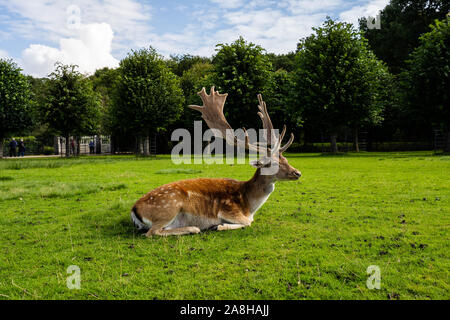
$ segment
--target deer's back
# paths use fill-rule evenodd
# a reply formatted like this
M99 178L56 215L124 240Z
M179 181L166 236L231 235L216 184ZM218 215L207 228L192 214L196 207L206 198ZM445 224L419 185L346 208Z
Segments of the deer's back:
M136 205L141 213L153 215L156 208L160 210L173 210L180 212L211 218L216 218L220 211L248 211L248 203L244 196L244 181L240 181L232 179L196 178L197 179L182 180L167 184L154 189L139 199Z

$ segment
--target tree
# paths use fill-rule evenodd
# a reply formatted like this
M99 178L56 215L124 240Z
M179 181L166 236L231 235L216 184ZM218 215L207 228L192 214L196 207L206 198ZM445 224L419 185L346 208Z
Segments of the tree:
M386 67L369 51L366 41L355 30L351 24L340 22L335 22L328 17L322 27L314 28L315 34L301 40L299 44L295 71L299 105L304 107L304 116L312 125L323 127L330 135L332 153L337 151L337 134L340 129L350 127L356 130L364 123L375 123L380 121L383 104L379 97L386 97L382 93L383 81L389 78Z
M430 130L432 127L441 129L445 134L446 138L445 151L450 153L450 41L450 17L443 21L437 21L431 27L431 31L425 34L420 37L420 44L413 52L407 62L407 68L402 75L405 92L405 96L407 105L412 118L416 118L423 119Z
M107 134L112 134L114 130L114 125L113 120L111 117L112 100L114 95L115 85L119 74L118 69L111 69L106 67L101 69L96 70L94 74L89 78L92 82L93 90L99 95L100 99L100 125L99 127L100 133Z
M279 54L269 53L265 55L269 58L273 68L273 71L277 71L281 69L290 72L294 70L295 62L295 52L290 52L286 54Z
M212 59L208 58L199 56L194 56L187 54L183 55L175 55L171 56L169 60L165 61L167 65L174 74L180 77L187 71L197 64L210 64Z
M208 62L198 62L189 69L184 71L180 79L180 84L184 94L185 101L185 107L183 109L181 118L173 124L179 127L189 129L193 128L194 121L198 119L197 111L191 109L186 106L192 104L198 104L198 92L204 87L208 88L213 85L212 79L213 71L213 65Z
M252 43L248 43L241 37L231 44L221 44L217 45L217 55L213 58L214 72L213 81L219 91L228 93L227 104L225 112L226 117L232 127L242 127L242 119L245 119L245 126L248 128L257 128L259 124L259 120L255 115L257 103L257 94L264 94L270 85L270 71L272 67L268 58L264 54L264 49Z
M66 138L66 157L70 157L70 147L69 140L70 136L76 136L84 134L93 134L98 130L99 108L99 97L94 93L91 82L75 69L78 67L74 65L64 65L60 63L56 63L55 71L49 75L48 88L46 95L46 103L41 106L41 113L43 120L52 129Z
M302 126L302 110L296 108L300 107L295 103L296 94L295 89L296 89L294 76L292 72L288 72L283 69L279 69L275 72L271 72L270 86L266 91L266 96L265 100L271 111L271 119L274 125L280 129L281 129L281 125L285 124L297 137L300 137L298 129Z
M0 158L3 158L3 140L11 134L17 134L31 125L31 106L32 102L30 85L25 76L21 74L21 69L11 60L4 60L0 59Z
M146 157L149 153L148 147L149 135L158 133L167 129L168 125L178 119L181 113L184 99L179 80L176 75L171 72L164 62L162 58L152 47L131 52L120 63L116 94L114 96L114 108L113 112L116 123L122 122L126 127L126 132L134 135L137 139L144 138L144 154Z
M381 11L380 16L381 20L380 29L368 29L366 18L360 19L360 28L363 32L376 56L387 63L391 72L398 75L405 66L405 61L410 53L419 45L419 39L420 35L430 30L430 25L437 19L442 20L450 10L450 2L447 0L391 0L389 4Z
M96 70L94 74L89 78L92 83L93 89L100 97L99 111L99 118L98 135L103 134L110 135L111 153L115 152L119 139L121 141L124 136L117 132L113 117L112 116L112 104L115 87L116 82L119 74L118 69L111 69L106 67L101 69Z

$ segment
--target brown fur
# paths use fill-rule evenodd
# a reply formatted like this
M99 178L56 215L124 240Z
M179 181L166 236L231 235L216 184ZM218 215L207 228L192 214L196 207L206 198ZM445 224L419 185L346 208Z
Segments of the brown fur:
M268 145L264 147L250 144L247 133L244 142L246 149L257 151L267 151L268 156L256 161L252 165L258 168L252 179L245 181L239 181L231 179L214 179L200 178L175 182L156 188L138 200L132 210L133 221L141 228L145 224L152 225L146 235L179 235L199 232L203 229L215 227L219 230L230 230L248 226L252 223L254 214L267 199L273 190L275 181L280 180L297 180L301 175L299 171L290 166L282 154L292 143L294 138L293 133L285 145L280 147L286 130L286 125L278 137L273 134L273 126L268 113L266 104L258 94L259 110L258 114L263 122L263 127L266 131L266 140ZM224 139L231 145L239 144L237 138L228 136L227 130L232 129L226 120L223 110L227 94L221 94L212 87L209 96L204 88L198 93L202 100L203 106L190 105L189 107L202 113L203 118L210 128L220 132L219 137ZM276 173L272 175L262 175L262 169L275 164L279 166Z
M289 165L284 157L280 156L279 161L279 172L275 175L269 176L261 174L261 167L258 167L253 177L247 181L240 181L232 179L221 179L201 178L178 181L161 186L151 191L138 200L133 207L137 217L142 221L151 221L152 225L146 236L156 235L163 235L197 233L201 230L200 225L192 225L171 229L167 229L176 218L180 218L179 214L189 214L196 222L207 221L216 221L217 230L225 230L234 229L250 225L253 219L252 217L259 205L259 199L266 199L272 191L275 180L297 180L300 174L297 170Z

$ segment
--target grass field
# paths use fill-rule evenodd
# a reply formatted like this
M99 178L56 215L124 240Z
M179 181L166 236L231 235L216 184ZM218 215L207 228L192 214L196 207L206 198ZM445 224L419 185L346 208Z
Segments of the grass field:
M123 156L69 159L0 160L0 299L450 299L450 240L450 156L437 156L429 152L408 153L365 153L340 156L324 156L317 154L288 154L287 159L304 174L299 181L277 183L274 193L256 215L252 227L224 232L210 232L180 237L155 237L148 239L134 232L129 216L130 208L137 199L154 187L177 180L198 177L226 177L248 180L255 171L248 165L173 165L169 156L160 156L155 160ZM69 290L66 285L67 269L71 265L78 265L81 271L81 290ZM367 268L371 265L379 266L381 273L381 290L366 288Z

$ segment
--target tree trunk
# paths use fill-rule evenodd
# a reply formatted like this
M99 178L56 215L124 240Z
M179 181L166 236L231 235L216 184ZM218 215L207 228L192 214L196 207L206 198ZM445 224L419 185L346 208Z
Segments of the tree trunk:
M135 154L137 157L140 153L140 139L137 135L135 141Z
M143 140L143 154L145 157L149 156L149 136L145 136Z
M80 144L81 138L82 137L78 136L76 138L76 155L80 155Z
M59 144L58 146L59 138L55 136L54 137L54 153L55 155L59 155Z
M68 135L67 134L65 138L66 140L66 152L65 156L66 158L70 157L70 148L71 150L70 141L70 136Z
M331 136L331 151L332 153L336 153L338 152L337 143L337 133L332 133Z
M113 155L115 154L115 143L114 138L111 134L110 139L110 154Z
M0 139L0 159L4 158L3 157L3 140L5 139L1 138Z
M355 128L354 131L354 137L355 151L357 152L361 151L359 150L359 146L358 133L359 133L357 128Z
M450 130L446 130L445 137L445 139L443 151L446 153L450 153Z
M102 144L101 137L100 135L99 135L96 136L95 147L95 152L96 154L100 154L102 153L101 142Z

